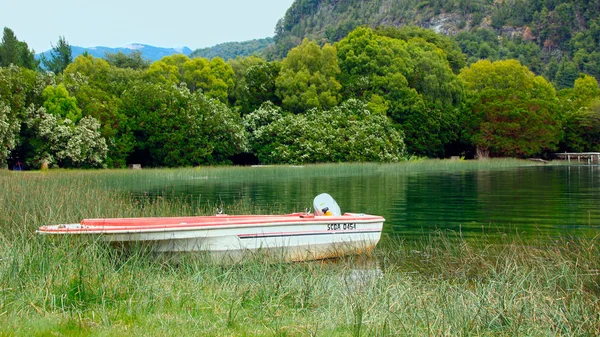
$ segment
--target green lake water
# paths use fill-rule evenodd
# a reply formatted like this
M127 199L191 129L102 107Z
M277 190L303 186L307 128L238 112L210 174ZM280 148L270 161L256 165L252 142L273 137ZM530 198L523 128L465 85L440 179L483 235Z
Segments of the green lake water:
M165 196L187 202L222 204L226 213L234 214L226 208L242 201L248 201L265 209L276 208L286 212L302 211L311 206L313 197L324 192L331 194L337 201L343 211L381 215L386 218L384 232L405 237L421 236L438 229L460 231L467 236L497 233L518 233L525 236L554 235L594 236L600 229L600 166L526 166L503 169L449 170L407 170L398 165L318 165L305 167L265 167L218 170L195 169L154 176L144 175L125 184L124 188L139 196Z

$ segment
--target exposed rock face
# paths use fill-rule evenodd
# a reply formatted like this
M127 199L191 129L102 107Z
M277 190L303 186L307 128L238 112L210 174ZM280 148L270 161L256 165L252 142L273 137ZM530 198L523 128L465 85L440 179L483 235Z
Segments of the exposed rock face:
M422 27L434 30L435 32L447 35L455 35L462 31L467 31L473 28L469 25L472 20L471 15L464 17L455 13L442 13L422 22L421 25ZM511 38L519 37L523 37L528 27L521 27L503 26L499 31L495 30L498 34L498 36L507 36ZM482 28L494 30L491 26L491 19L490 16L483 18L482 22L474 28ZM531 35L531 30L529 30L529 31Z
M427 20L422 23L423 28L428 28L434 30L435 32L447 35L456 35L460 31L459 27L461 22L464 22L463 18L457 14L453 13L442 13ZM464 29L467 29L466 25Z

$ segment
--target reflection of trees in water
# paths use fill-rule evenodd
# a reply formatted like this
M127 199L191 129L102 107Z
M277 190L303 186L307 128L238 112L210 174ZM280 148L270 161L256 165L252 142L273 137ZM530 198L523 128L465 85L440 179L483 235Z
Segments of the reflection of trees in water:
M477 207L481 216L480 222L494 226L499 230L527 235L551 235L588 225L588 211L596 209L593 195L585 192L585 188L593 188L589 184L599 173L584 168L584 171L578 170L575 181L568 179L568 174L570 167L560 167L527 167L514 170L495 172L476 172L476 177L478 200ZM596 196L599 189L596 185Z
M411 175L408 180L406 191L407 198L406 207L407 211L406 222L414 234L421 235L437 229L445 230L466 231L471 230L471 225L477 218L475 206L477 195L473 181L473 172L447 172L445 173L431 173Z
M370 213L385 216L384 232L405 236L421 237L436 229L460 231L469 236L502 232L507 233L550 234L579 227L589 230L600 223L600 212L597 208L597 197L600 192L600 168L593 166L583 167L526 167L513 169L452 172L429 172L423 173L398 171L388 168L379 171L380 165L330 165L295 168L276 167L248 168L212 173L199 170L180 173L178 177L157 174L155 178L133 179L129 185L132 191L143 191L142 195L147 197L158 196L173 198L190 203L194 206L223 205L225 214L243 210L264 213L286 213L302 211L312 206L313 197L325 191L334 197L344 212ZM233 207L245 202L249 207Z

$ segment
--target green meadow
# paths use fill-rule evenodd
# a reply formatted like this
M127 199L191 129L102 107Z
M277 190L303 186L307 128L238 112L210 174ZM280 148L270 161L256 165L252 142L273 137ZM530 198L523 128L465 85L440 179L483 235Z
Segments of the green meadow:
M201 255L183 255L176 259L165 258L140 247L123 252L95 238L53 237L39 236L35 231L40 225L78 222L81 218L194 215L212 215L215 205L209 202L179 202L175 199L157 196L139 197L117 187L124 182L132 184L152 176L165 178L189 174L200 169L158 169L137 171L129 170L18 172L0 171L0 336L120 336L124 335L147 336L434 336L445 335L512 336L594 336L600 334L600 237L572 237L549 235L523 238L513 233L495 233L493 238L483 234L474 241L454 231L433 231L416 240L407 240L390 234L385 236L371 256L351 256L336 260L287 263L259 256L250 256L237 263L217 263ZM486 163L451 161L417 161L408 163L379 166L384 170L477 170L523 165L520 161L490 161ZM263 214L295 211L278 204L266 207L243 201L227 207L230 214ZM202 176L238 177L252 169L225 167L202 168ZM339 165L308 166L309 173L355 170L357 166ZM279 167L267 168L277 173Z

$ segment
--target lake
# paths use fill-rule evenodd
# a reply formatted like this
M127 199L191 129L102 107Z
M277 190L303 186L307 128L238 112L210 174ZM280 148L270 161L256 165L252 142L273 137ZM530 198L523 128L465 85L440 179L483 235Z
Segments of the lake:
M137 174L135 179L130 179L121 186L139 197L158 196L179 199L183 202L209 203L223 206L226 214L228 206L241 202L249 202L265 209L276 209L286 212L302 211L311 207L314 196L324 192L331 194L337 201L343 211L376 214L386 217L384 232L405 237L420 237L437 229L460 231L466 236L497 233L518 233L525 236L556 235L594 236L600 228L600 166L528 165L509 167L473 168L473 164L463 167L459 164L447 168L441 164L430 164L420 165L396 164L356 164L314 165L303 167L204 168L173 170L169 174L155 173L151 170Z

